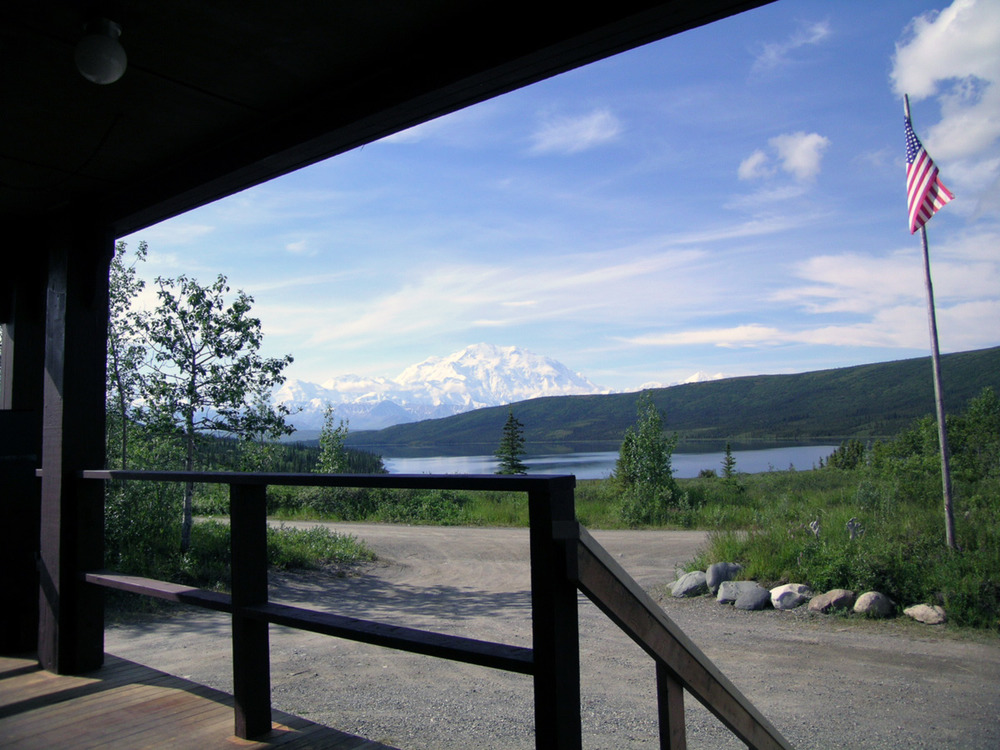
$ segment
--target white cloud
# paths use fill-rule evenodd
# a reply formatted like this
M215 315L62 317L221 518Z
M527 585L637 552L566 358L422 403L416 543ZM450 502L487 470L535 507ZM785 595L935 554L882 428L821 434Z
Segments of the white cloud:
M705 329L647 335L623 339L627 343L640 346L673 346L710 345L726 348L737 348L778 344L788 336L778 329L755 324L749 324L728 328Z
M622 339L625 343L642 347L664 347L711 346L728 349L767 348L791 345L929 350L930 344L925 306L918 304L885 307L877 311L870 319L853 323L845 323L796 329L770 327L758 324L748 324L728 328L700 329L662 333ZM995 321L1000 318L1000 300L938 305L937 316L941 350L946 351L961 351L997 345L994 333Z
M289 252L296 255L313 255L316 253L310 249L307 241L303 239L285 244L285 249Z
M914 18L908 30L910 36L905 42L897 43L891 75L895 92L900 96L907 92L915 101L938 94L938 83L951 79L964 79L973 76L990 81L995 80L1000 66L1000 5L994 0L955 0L949 8Z
M790 54L801 47L815 45L831 34L829 21L822 21L801 27L786 40L781 42L765 43L755 59L752 70L756 72L772 69L788 64L790 60Z
M922 140L937 161L980 157L1000 138L1000 4L994 0L956 0L944 11L917 16L908 28L906 40L897 44L890 76L896 95L909 94L912 102L936 96L943 117Z
M622 129L620 121L607 109L598 109L588 114L576 117L565 117L553 119L544 123L531 135L532 143L531 152L536 154L555 153L574 154L613 141L617 138Z
M771 138L768 143L782 170L792 175L800 182L812 181L819 173L824 152L830 143L829 139L817 133L800 132L784 134ZM738 169L738 177L742 180L755 180L773 176L777 170L770 165L770 158L763 150L759 149L742 161Z
M813 179L819 174L823 153L830 143L829 139L816 133L797 132L792 134L783 134L770 139L769 143L777 152L783 170L793 175L799 180L804 181Z
M750 180L772 175L774 170L767 165L768 158L764 151L759 149L755 151L740 164L738 171L738 177L742 180Z
M883 257L852 253L811 257L793 266L793 274L806 283L800 286L791 286L772 295L772 301L792 304L812 314L846 313L876 316L880 310L900 305L925 304L926 296L923 265L919 248L914 246ZM936 303L949 304L959 301L1000 300L1000 259L996 256L997 238L991 234L980 234L954 243L942 244L935 248L931 263Z

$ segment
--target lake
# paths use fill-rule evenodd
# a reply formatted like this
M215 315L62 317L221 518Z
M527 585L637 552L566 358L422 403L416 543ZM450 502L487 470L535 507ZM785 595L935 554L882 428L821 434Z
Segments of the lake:
M802 471L818 467L821 459L825 459L839 446L833 445L801 445L732 451L738 473L757 473L775 470L787 470L791 466ZM579 479L607 478L614 469L618 451L593 451L527 455L523 460L531 474L573 474ZM498 461L491 455L473 455L391 456L383 454L383 460L388 472L396 474L494 474ZM702 469L714 469L720 473L725 451L707 452L674 452L672 463L675 477L682 478L696 477Z

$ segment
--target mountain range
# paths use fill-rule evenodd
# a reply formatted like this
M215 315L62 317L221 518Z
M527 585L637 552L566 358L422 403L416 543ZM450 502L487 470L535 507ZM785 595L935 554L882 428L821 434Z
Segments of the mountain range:
M408 367L395 377L366 377L349 374L333 378L321 384L295 379L288 380L274 395L274 400L288 407L293 413L289 421L302 433L321 429L327 405L334 406L335 421L343 419L349 422L351 431L380 429L399 424L446 417L482 408L500 406L529 399L556 396L608 394L611 390L597 386L582 374L574 372L558 361L514 346L502 347L481 342L443 357L432 357ZM724 375L698 372L681 382L690 383L720 379ZM667 387L659 382L642 384L638 390Z
M934 413L934 397L930 357L786 375L758 375L694 383L646 391L666 418L665 427L685 441L706 440L744 442L767 440L836 441L847 438L871 439L895 434L909 427L915 419ZM528 443L603 450L606 443L620 444L623 434L636 420L637 393L610 393L538 398L517 402L513 408ZM497 445L507 414L506 406L479 409L445 418L395 426L376 431L350 433L348 446L377 450L387 446L456 446L467 450L472 445L487 453ZM989 386L1000 393L1000 347L941 356L945 406L949 415L963 410L968 400Z
M445 417L485 407L498 406L538 397L609 393L582 375L574 372L556 360L535 354L515 346L502 347L489 344L475 344L443 357L432 357L406 368L397 377L368 377L345 375L333 378L321 384L300 380L288 380L275 394L274 399L294 412L289 420L300 431L318 430L322 427L326 406L333 406L336 420L348 420L351 431L378 429L398 424Z

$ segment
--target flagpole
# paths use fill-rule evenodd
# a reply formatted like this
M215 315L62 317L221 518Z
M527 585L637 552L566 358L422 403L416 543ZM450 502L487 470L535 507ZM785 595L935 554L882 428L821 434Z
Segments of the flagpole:
M926 226L922 225L920 229L921 235L928 305L928 319L931 343L936 412L938 427L943 496L946 530L946 544L951 549L957 549L955 534L947 432L942 391L940 361L937 326L930 267L929 253ZM908 96L904 95L904 107L906 119L910 120Z

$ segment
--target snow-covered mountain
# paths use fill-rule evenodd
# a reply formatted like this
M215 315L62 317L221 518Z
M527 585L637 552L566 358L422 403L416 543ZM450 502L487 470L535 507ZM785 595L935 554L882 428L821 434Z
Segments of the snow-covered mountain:
M652 382L645 383L638 387L637 391L670 387L687 384L713 381L723 379L727 377L722 373L710 374L703 371L698 371L687 378L683 380L670 383Z
M445 357L433 357L407 368L395 378L343 375L319 384L298 380L288 380L275 394L275 402L284 404L294 412L289 421L301 430L315 430L321 427L327 403L335 408L335 419L349 420L351 430L379 429L396 424L446 416L489 406L496 406L536 397L584 394L607 393L583 376L570 370L558 361L526 351L515 346L503 347L478 343Z

